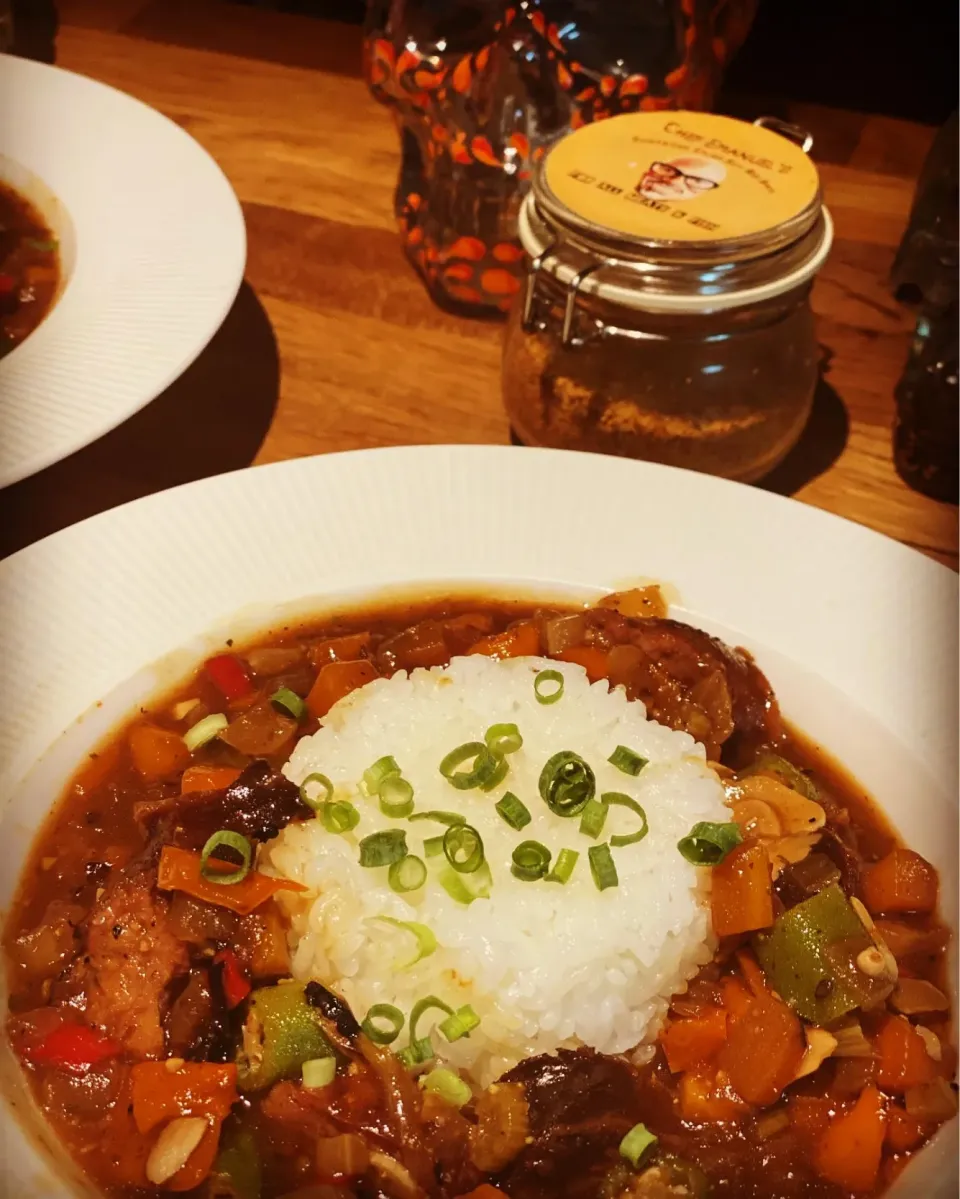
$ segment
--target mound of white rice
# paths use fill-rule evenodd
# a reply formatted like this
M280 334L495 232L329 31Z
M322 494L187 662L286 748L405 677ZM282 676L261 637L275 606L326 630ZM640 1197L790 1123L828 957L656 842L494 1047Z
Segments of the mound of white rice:
M362 813L358 828L345 835L330 834L317 819L290 826L262 852L261 867L305 884L311 893L285 902L292 917L293 972L300 979L314 978L339 990L361 1020L373 1003L392 1003L408 1016L416 1001L433 994L454 1008L470 1003L482 1020L473 1035L450 1044L435 1033L437 1055L485 1084L528 1055L583 1043L609 1054L653 1045L670 1000L712 955L707 872L689 865L677 850L677 842L696 822L729 820L720 783L705 763L704 751L690 736L646 719L644 707L602 683L590 685L581 667L528 658L502 662L472 655L447 666L373 682L335 706L316 735L301 740L284 771L298 785L312 772L323 772ZM359 866L358 841L381 828L404 827L410 852L423 856L422 839L444 833L443 824L388 819L359 786L364 770L387 753L394 756L415 791L416 809L458 811L481 835L493 878L490 896L465 906L448 896L435 877L445 859L430 858L428 883L414 894L398 895L387 885L387 869ZM650 826L644 841L612 849L620 885L598 892L586 856L592 841L579 832L579 818L558 818L540 797L537 783L545 761L562 749L578 752L595 770L598 790L627 793L644 807ZM439 762L453 747L483 738L488 726L514 721L525 739L501 785L490 793L457 790L439 774ZM525 838L540 841L556 856L565 846L581 853L568 883L522 882L511 875L511 852ZM406 970L396 966L416 952L413 935L372 919L378 915L426 924L436 935L438 949ZM562 670L566 686L560 701L546 706L534 698L533 677L543 667ZM519 833L498 815L494 804L509 789L524 802L534 819ZM650 760L637 777L622 773L606 761L619 744ZM636 831L639 818L625 807L612 807L600 838ZM432 1012L419 1024L420 1037L443 1015ZM406 1028L392 1048L407 1044Z

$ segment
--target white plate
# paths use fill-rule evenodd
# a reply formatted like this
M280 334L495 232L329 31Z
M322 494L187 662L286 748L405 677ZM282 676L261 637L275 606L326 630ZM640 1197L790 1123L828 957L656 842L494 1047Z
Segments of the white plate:
M80 756L138 702L182 674L207 646L275 621L279 614L316 612L387 589L486 590L587 597L646 576L669 581L678 591L676 613L752 649L774 685L787 716L837 755L874 792L906 839L941 870L945 918L957 926L956 645L957 579L946 568L870 531L777 496L705 476L619 459L497 447L411 447L303 459L209 479L144 499L74 526L0 563L0 591L5 619L0 625L0 792L9 802L0 820L0 907L7 904L30 838ZM957 1194L952 1127L918 1157L891 1195L937 1197ZM23 1195L84 1193L56 1183L8 1116L6 1163ZM8 1054L4 1087L30 1117Z
M58 461L109 431L151 401L193 361L222 322L242 281L246 252L243 214L228 181L211 157L176 124L135 99L83 76L8 55L0 55L0 112L10 116L0 123L0 178L25 193L41 209L61 241L66 280L57 303L40 326L0 363L0 486L7 485Z

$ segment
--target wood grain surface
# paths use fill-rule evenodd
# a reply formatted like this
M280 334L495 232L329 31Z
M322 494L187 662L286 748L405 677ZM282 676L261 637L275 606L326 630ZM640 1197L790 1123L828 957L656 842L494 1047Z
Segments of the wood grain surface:
M246 282L224 326L195 365L151 406L93 446L6 491L5 553L84 516L154 490L223 470L334 450L426 442L509 442L509 431L499 396L501 326L450 317L432 304L402 254L391 208L399 149L391 118L369 96L359 72L360 31L354 27L207 0L61 0L57 63L133 94L176 120L215 156L242 200L250 240ZM889 118L794 105L788 115L815 133L814 151L836 226L836 243L812 297L828 365L804 441L766 485L889 534L955 567L957 563L957 509L914 493L897 478L890 455L893 390L905 360L914 320L892 297L887 274L908 217L914 185L934 130Z

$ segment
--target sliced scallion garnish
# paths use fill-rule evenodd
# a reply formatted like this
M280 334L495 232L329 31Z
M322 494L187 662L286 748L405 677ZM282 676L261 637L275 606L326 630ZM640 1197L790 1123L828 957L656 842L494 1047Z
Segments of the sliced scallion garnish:
M390 1004L380 1003L372 1006L369 1010L361 1025L362 1030L372 1042L378 1045L387 1045L392 1043L399 1035L403 1028L405 1021L404 1015L400 1009Z
M301 720L306 712L306 704L300 696L287 687L281 687L270 697L272 704L285 710L297 721Z
M432 930L425 924L409 921L403 921L387 916L378 916L370 919L389 925L402 931L410 933L416 939L416 952L413 957L406 959L399 958L393 962L393 968L397 970L407 970L423 959L434 953L437 947L436 937Z
M645 838L649 830L646 814L641 805L631 797L619 792L609 792L601 794L601 802L605 805L611 805L627 807L640 817L641 826L635 833L624 835L615 835L610 837L610 844L614 847L620 847L635 843Z
M430 1010L437 1010L448 1016L454 1015L453 1009L447 1004L434 995L428 995L416 1003L411 1011L409 1024L410 1032L410 1041L408 1049L412 1052L415 1064L429 1059L420 1056L425 1047L423 1043L429 1044L430 1050L430 1056L433 1056L433 1047L429 1037L420 1038L417 1034L418 1026L422 1017Z
M552 856L551 851L540 842L533 840L527 840L519 844L513 852L512 859L511 873L522 881L537 881L547 874Z
M398 893L404 893L416 890L423 886L427 877L427 868L422 859L414 855L409 854L401 859L392 863L388 871L387 881L392 890Z
M479 833L470 825L464 824L449 827L443 838L443 852L450 866L460 874L470 874L478 870L484 861L484 847Z
M489 777L479 784L479 789L484 792L489 792L496 788L503 780L507 775L509 768L509 764L504 756L495 754L496 765Z
M464 1005L451 1014L438 1025L439 1030L448 1042L453 1042L469 1035L480 1023L480 1019L471 1005Z
M485 742L491 751L500 755L507 755L517 751L523 746L523 740L516 723L499 723L489 727L485 734Z
M648 1130L643 1123L638 1123L624 1136L619 1146L620 1155L627 1160L634 1168L638 1168L641 1160L647 1151L658 1143L658 1138Z
M743 840L741 832L737 824L733 822L720 823L698 822L687 835L678 842L678 848L683 857L692 864L699 866L716 866Z
M453 1107L460 1108L470 1101L472 1094L470 1087L454 1071L444 1068L435 1068L430 1073L420 1077L419 1084L423 1090L437 1094Z
M500 768L503 760L495 754L482 742L468 742L454 749L443 758L439 767L440 772L451 785L460 790L468 790L481 787L492 779ZM463 770L457 769L466 764L467 768Z
M324 804L319 812L319 817L325 829L334 834L343 834L350 831L360 823L360 814L357 808L348 801L342 800Z
M547 705L555 703L562 697L564 689L564 676L560 671L551 669L543 669L534 678L534 690L537 701L541 704Z
M447 864L438 874L438 881L448 895L458 903L468 905L475 900L488 898L492 884L492 875L488 863L484 861L478 869L468 874L459 873Z
M559 853L553 868L545 877L546 882L557 882L562 885L569 881L580 855L578 851L563 848Z
M608 810L604 803L594 799L590 799L581 811L580 832L584 835L596 840L602 830L607 816Z
M423 845L425 858L431 858L443 855L443 835L438 835L424 840Z
M408 816L413 812L414 804L414 791L412 785L399 774L391 774L382 780L378 788L379 805L382 813L388 817L395 819L400 819Z
M430 820L450 826L462 824L466 823L465 817L460 814L448 811L440 810L429 810L412 814L408 818L410 822L421 820Z
M496 803L495 808L505 822L512 828L519 831L532 821L531 813L518 797L511 792L506 792L502 798Z
M394 757L389 755L380 758L364 771L362 778L363 786L367 795L372 797L378 794L380 786L384 779L392 775L398 775L402 773Z
M588 850L588 855L591 872L595 885L599 891L619 885L619 879L610 849L606 842L596 846L591 846Z
M212 740L228 727L229 722L226 716L220 713L215 713L207 716L196 723L183 735L182 739L188 750L192 753Z
M332 797L334 789L332 782L325 774L315 772L308 775L300 786L300 799L318 814ZM313 789L319 787L319 793Z
M360 855L359 860L361 866L371 867L389 866L407 856L406 835L405 830L395 829L385 829L369 835L359 842Z
M220 885L233 885L242 881L250 871L253 853L251 842L243 835L235 831L221 829L211 835L201 850L200 873L205 880ZM208 863L214 851L220 848L228 848L241 856L241 864L234 869L225 871L209 868ZM224 861L216 857L215 862ZM228 861L226 865L235 865Z
M397 1057L406 1068L411 1069L423 1064L435 1057L435 1051L430 1037L428 1036L411 1043L402 1050L397 1052Z
M301 1068L303 1087L309 1090L321 1089L331 1084L335 1078L337 1065L336 1058L332 1056L308 1060L303 1063Z
M627 747L619 744L608 759L611 764L623 773L634 776L639 775L649 761Z
M595 794L596 784L593 771L583 758L571 751L560 751L552 756L544 766L539 779L539 790L543 799L555 814L565 817L572 817L579 814Z

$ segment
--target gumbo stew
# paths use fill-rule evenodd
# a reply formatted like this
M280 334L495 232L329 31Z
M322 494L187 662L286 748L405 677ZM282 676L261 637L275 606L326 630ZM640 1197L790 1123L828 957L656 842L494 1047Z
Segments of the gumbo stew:
M41 323L56 298L61 275L58 241L36 208L24 197L5 184L0 183L0 358L10 352Z

